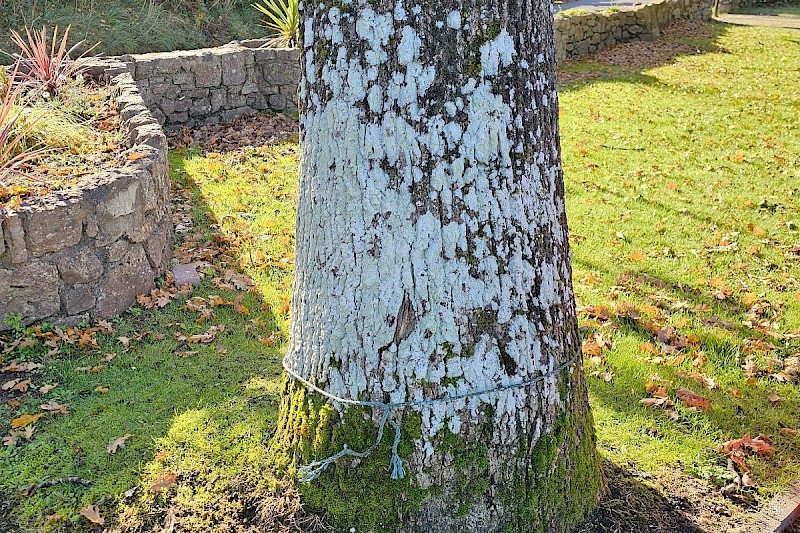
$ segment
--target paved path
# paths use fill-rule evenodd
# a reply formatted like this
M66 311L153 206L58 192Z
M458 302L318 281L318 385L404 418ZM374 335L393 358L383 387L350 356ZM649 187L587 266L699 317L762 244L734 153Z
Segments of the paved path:
M733 14L724 14L716 17L716 20L730 24L771 27L796 29L800 29L800 17L796 16L784 15L780 16L776 15L755 15Z

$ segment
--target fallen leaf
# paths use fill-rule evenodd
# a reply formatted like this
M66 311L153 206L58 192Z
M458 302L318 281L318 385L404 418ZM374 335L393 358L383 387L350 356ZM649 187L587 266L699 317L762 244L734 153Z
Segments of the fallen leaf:
M159 493L171 487L177 483L177 476L171 472L167 472L156 481L150 485L149 490L155 493Z
M768 438L763 435L759 435L756 439L751 438L750 433L746 433L743 438L729 441L723 444L723 450L727 451L748 450L761 456L769 455L775 451Z
M613 380L614 372L612 371L600 372L602 371L594 371L590 373L590 377L597 377L609 383Z
M116 451L125 447L128 439L130 439L133 435L127 432L126 434L118 438L111 441L106 447L107 453L112 454L116 453Z
M53 383L55 384L48 384L43 386L38 389L39 393L44 394L46 394L52 390L57 387L58 383Z
M731 388L730 391L731 395L735 398L740 399L744 396L743 395L739 390L735 388Z
M45 415L42 413L32 414L34 415L27 414L23 415L11 421L11 428L21 428L35 423Z
M104 525L105 521L102 517L99 510L98 506L94 505L87 505L78 512L93 524L98 525Z
M98 366L76 368L76 371L91 373L98 373L104 370L107 367L104 365L96 365Z
M2 368L0 368L0 372L28 372L42 367L42 364L36 363L29 363L13 363Z
M593 357L600 357L602 349L600 347L596 342L587 340L582 345L582 351L583 355Z
M110 392L110 389L106 387L101 386L97 386L95 390L97 392L105 394L106 393Z
M639 403L647 407L652 407L663 406L666 408L674 406L674 402L668 398L658 398L655 397L651 398L644 398L639 400Z
M54 400L52 400L46 404L40 405L40 409L53 413L60 413L65 415L69 414L67 406L58 403Z
M782 398L776 394L772 394L767 397L767 398L770 403L774 405L776 405L782 402Z
M11 408L15 409L21 406L22 405L20 401L14 399L10 399L6 401L8 402L7 403Z
M635 252L630 254L626 257L632 262L638 262L643 260L644 259L644 255L643 254L638 252Z
M700 407L702 410L707 411L711 409L710 401L708 399L696 394L689 390L684 388L680 388L675 391L677 396L689 407Z

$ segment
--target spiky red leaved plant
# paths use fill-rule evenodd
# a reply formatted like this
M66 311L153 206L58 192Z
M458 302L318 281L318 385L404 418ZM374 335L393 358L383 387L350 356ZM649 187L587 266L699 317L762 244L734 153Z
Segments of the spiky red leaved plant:
M61 87L70 79L76 77L86 69L86 56L99 42L72 60L71 54L86 41L80 41L68 49L68 37L71 26L67 26L59 42L58 33L58 26L53 28L52 39L48 40L48 32L46 27L42 27L41 31L32 31L26 27L25 31L27 39L22 37L18 32L11 30L12 39L21 52L14 56L17 61L16 65L19 78L28 86L41 89L51 96L57 96Z
M48 150L44 148L38 148L34 147L20 150L21 143L25 137L36 125L41 116L34 118L22 127L18 124L23 114L22 107L17 105L22 96L23 87L14 81L18 73L16 67L8 79L4 97L0 103L0 185L5 186L10 185L11 178L15 176L36 179L24 172L21 168L24 164L38 157Z

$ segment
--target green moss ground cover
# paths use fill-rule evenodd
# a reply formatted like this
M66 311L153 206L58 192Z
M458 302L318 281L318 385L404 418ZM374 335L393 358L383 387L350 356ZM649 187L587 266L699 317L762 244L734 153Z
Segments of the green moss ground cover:
M713 37L690 41L703 52L645 68L587 61L567 64L561 93L563 149L576 290L586 337L590 395L603 456L616 465L642 473L645 483L662 489L683 475L719 488L732 482L722 444L748 433L767 435L775 447L771 456L744 456L755 489L735 489L726 512L746 512L741 502L763 501L800 474L800 407L798 384L792 381L792 358L800 353L799 246L797 199L800 145L799 49L792 31L714 26ZM262 530L268 522L279 528L298 518L289 498L275 498L280 482L267 467L268 441L274 430L282 387L279 360L286 343L292 272L298 152L296 139L270 141L252 150L219 136L209 138L212 148L175 148L171 168L180 194L176 216L179 257L205 263L203 285L170 303L169 283L124 316L96 330L23 330L6 335L4 363L43 363L32 371L2 373L0 381L32 379L28 392L7 390L0 406L0 433L8 437L12 421L52 400L67 407L69 414L48 414L36 423L34 434L0 450L0 529L88 531L91 524L77 512L93 503L117 529L152 531L178 524L183 531ZM675 393L682 386L710 401L710 410L690 409ZM644 407L639 402L661 384L675 407ZM66 483L22 493L31 484L69 476L91 480L90 487ZM106 445L130 432L125 447L109 454ZM37 389L53 382L59 386L43 394ZM722 519L708 516L709 532Z

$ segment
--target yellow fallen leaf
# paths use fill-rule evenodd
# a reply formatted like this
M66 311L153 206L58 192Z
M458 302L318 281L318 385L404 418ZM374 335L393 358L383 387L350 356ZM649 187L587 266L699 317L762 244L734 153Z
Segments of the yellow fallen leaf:
M11 421L11 428L21 428L35 423L45 415L42 413L38 413L33 415L27 414L21 416Z
M99 386L94 390L97 392L105 394L106 393L110 392L110 389L106 387L100 386Z

